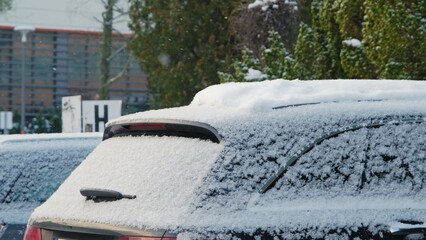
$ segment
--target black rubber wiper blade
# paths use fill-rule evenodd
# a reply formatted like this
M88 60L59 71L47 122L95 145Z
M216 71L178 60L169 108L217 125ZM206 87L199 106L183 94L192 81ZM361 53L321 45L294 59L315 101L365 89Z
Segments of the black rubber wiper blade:
M385 120L357 125L341 128L333 132L324 135L317 139L307 146L301 150L295 155L288 160L283 166L279 168L277 172L270 177L267 181L261 188L259 191L260 193L264 193L270 189L283 175L287 171L288 167L289 167L295 164L297 160L310 151L316 146L322 143L324 141L336 137L341 134L346 132L355 131L364 128L375 128L383 126L389 124L396 125L406 123L422 123L426 121L422 118L408 118L410 119L394 120Z
M107 201L114 201L119 200L124 198L127 199L135 199L137 195L126 195L121 193L117 191L107 189L89 188L83 188L79 190L82 196L86 197L86 200L92 200L96 202Z
M296 107L313 105L331 103L339 103L343 101L324 101L322 102L313 102L294 104L286 105L274 107L272 109L276 110L277 109L289 108ZM386 101L386 99L367 99L363 100L350 100L350 102L373 102Z
M397 222L399 223L391 224L390 227L390 231L392 235L397 236L413 236L411 237L417 236L422 237L424 238L409 238L412 239L424 239L426 236L425 237L426 231L426 225L424 222L416 221L405 221L401 220Z

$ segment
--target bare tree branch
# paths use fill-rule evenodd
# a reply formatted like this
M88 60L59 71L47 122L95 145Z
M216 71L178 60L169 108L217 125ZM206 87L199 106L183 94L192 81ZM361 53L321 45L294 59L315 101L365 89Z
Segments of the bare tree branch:
M108 88L109 86L117 81L127 74L129 66L130 66L131 61L131 57L129 57L127 62L126 63L123 67L122 71L121 71L115 76L109 79L103 86Z

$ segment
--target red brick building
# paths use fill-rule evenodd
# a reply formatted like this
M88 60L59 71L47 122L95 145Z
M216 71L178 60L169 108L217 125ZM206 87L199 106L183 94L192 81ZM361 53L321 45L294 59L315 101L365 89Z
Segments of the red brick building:
M25 82L25 108L27 120L39 113L45 114L61 106L61 100L62 96L81 95L83 100L92 100L97 99L97 95L100 84L100 32L38 28L29 34L27 41L23 47L20 33L15 31L13 26L0 26L0 111L13 111L19 115L21 104L21 92L22 78ZM109 94L110 99L123 101L123 109L124 113L147 109L148 99L147 86L148 76L141 71L137 60L132 60L125 76L110 87ZM111 77L121 71L128 61L129 55L126 46L129 35L115 34L113 40L113 50L115 54L111 60ZM24 63L25 70L21 69Z

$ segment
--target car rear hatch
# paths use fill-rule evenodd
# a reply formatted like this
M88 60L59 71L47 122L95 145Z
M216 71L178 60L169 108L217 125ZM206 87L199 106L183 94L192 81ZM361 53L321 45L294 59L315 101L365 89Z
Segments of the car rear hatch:
M32 214L30 222L35 232L43 235L42 239L127 239L166 238L176 236L160 229L175 229L195 199L195 193L222 150L220 142L220 136L214 128L204 123L163 119L150 119L134 123L123 123L109 126L105 129L103 141L71 175L51 198Z

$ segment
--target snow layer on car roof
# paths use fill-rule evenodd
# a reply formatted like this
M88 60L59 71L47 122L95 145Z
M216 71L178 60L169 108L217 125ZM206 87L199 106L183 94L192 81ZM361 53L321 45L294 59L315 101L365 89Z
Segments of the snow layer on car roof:
M426 179L424 172L425 124L421 123L419 128L403 124L395 130L386 127L371 131L359 130L352 139L351 134L343 134L338 138L325 142L325 146L337 146L333 153L358 151L346 146L351 143L364 143L366 134L373 134L372 143L377 144L377 157L382 153L381 137L402 133L413 144L419 144L419 152L413 152L412 156L419 157L420 163L413 158L408 159L408 169L413 171L412 184L408 190L405 182L392 185L380 184L390 188L376 188L372 185L362 189L363 196L376 201L374 193L378 193L379 198L386 200L387 209L373 203L370 210L350 203L360 203L352 193L360 190L353 184L346 189L338 177L332 181L329 189L308 182L309 188L319 188L312 192L307 188L297 188L298 177L306 173L320 179L330 171L329 164L333 157L322 158L323 153L314 151L301 160L289 175L277 182L277 186L285 185L287 181L295 181L296 185L287 189L281 199L290 204L287 208L277 204L265 205L274 189L263 197L255 198L258 189L277 168L311 141L339 127L367 123L374 117L383 120L390 116L397 120L406 117L418 117L424 122L426 99L419 93L415 100L407 93L404 98L400 93L402 101L397 99L374 102L335 102L274 110L259 114L243 108L191 104L185 107L152 111L122 117L109 124L157 118L170 118L205 122L216 128L224 139L219 145L194 139L180 139L164 137L130 138L112 138L102 143L45 204L34 212L32 220L52 219L71 220L106 223L123 226L196 230L225 232L229 230L254 232L258 228L284 229L293 232L311 227L315 230L308 236L321 236L334 227L351 227L363 225L375 228L403 219L425 220L426 192L424 186ZM97 204L85 201L79 193L80 187L99 187L122 191L126 194L138 194L137 199ZM372 162L373 174L382 171L403 179L405 168L398 172L398 165L384 166L380 158ZM398 143L398 137L382 141L386 145L392 146ZM412 148L402 148L403 154L411 153ZM413 200L401 204L407 195ZM280 150L286 153L284 158L278 157ZM159 169L166 169L163 175L157 175ZM317 199L318 206L313 206L312 199ZM337 204L335 208L330 207L334 199ZM196 158L188 160L188 152ZM301 203L300 208L292 209L297 203ZM273 106L285 104L281 102L268 105ZM235 91L236 99L242 93ZM401 161L397 154L395 162ZM161 164L157 159L166 159ZM404 82L410 85L417 82ZM215 159L219 151L221 156ZM349 184L356 182L349 179Z
M13 140L14 141L23 141L44 139L45 140L56 139L77 138L81 138L96 137L100 138L102 137L102 133L47 133L45 134L16 134L4 135L0 135L0 143Z
M226 107L261 110L271 109L274 107L288 105L321 102L340 101L363 100L411 99L426 98L426 83L421 81L395 80L332 80L310 81L300 81L274 80L269 81L246 83L230 83L211 86L197 93L190 106L203 106Z
M301 81L297 80L291 81L278 79L278 80L244 83L228 83L210 86L196 94L190 105L177 108L156 110L126 115L110 121L107 125L131 122L137 122L143 119L152 118L164 118L211 122L222 122L236 117L240 118L244 115L256 112L272 111L274 107L289 106L310 103L320 103L360 101L370 101L381 100L385 101L396 100L409 100L416 101L422 99L426 99L426 81L394 80L329 80ZM347 114L343 106L338 114ZM413 104L413 110L418 109L419 105ZM300 111L304 111L303 107Z

